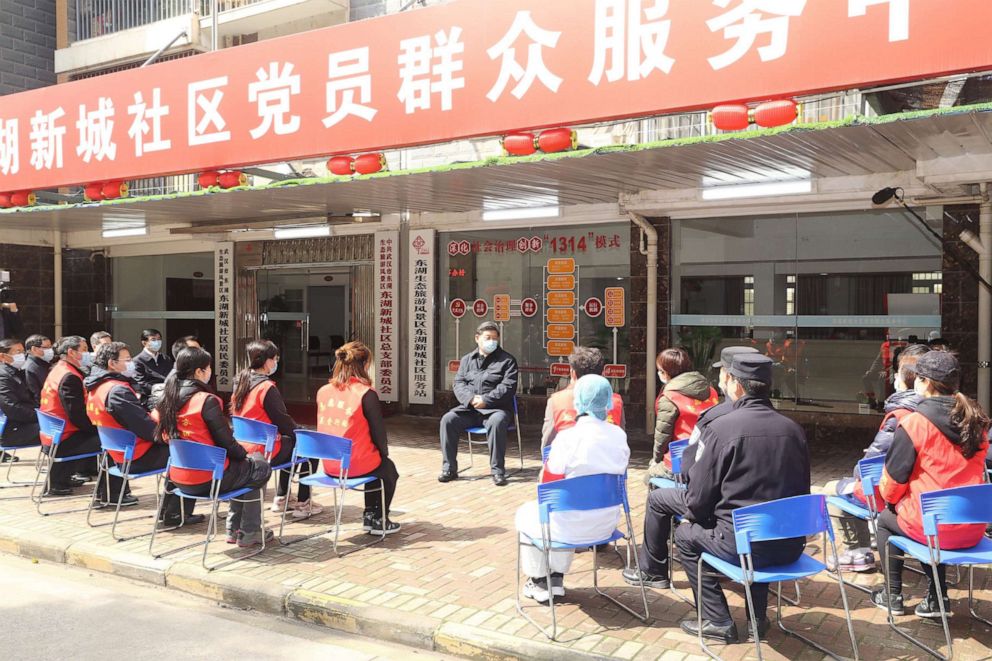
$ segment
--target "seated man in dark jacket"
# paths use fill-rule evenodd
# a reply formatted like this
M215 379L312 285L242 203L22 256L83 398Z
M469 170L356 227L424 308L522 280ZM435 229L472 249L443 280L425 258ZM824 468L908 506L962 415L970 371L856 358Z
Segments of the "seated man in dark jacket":
M810 467L805 435L801 427L773 409L769 397L772 378L772 361L766 355L734 354L726 383L726 393L734 409L710 421L703 430L700 441L704 450L689 470L687 490L659 489L652 493L652 499L673 491L665 501L680 506L667 509L684 515L684 522L676 529L675 542L685 571L694 592L697 586L697 563L701 553L707 552L735 564L739 564L732 519L732 512L741 507L809 493ZM695 596L702 600L703 636L729 643L741 642L718 580L704 575L701 594ZM661 552L671 526L671 515L649 508L646 514L645 545L657 550L648 555L640 555L642 569L647 575L663 574L667 586L667 548ZM805 538L752 544L755 568L793 562L803 553ZM766 615L768 584L753 584L751 590L759 630L763 635L769 624ZM696 636L698 621L693 617L681 622L681 629Z
M140 473L165 468L169 459L169 449L167 443L155 437L156 422L141 404L136 391L138 387L133 379L134 367L129 348L122 342L111 342L98 345L90 373L84 382L87 390L87 414L95 426L128 430L136 435L136 445L130 469L130 473ZM186 511L185 518L179 516L180 499L172 495L174 485L168 482L163 510L163 520L169 526L202 522L203 516L192 516L193 500L183 500ZM111 456L118 463L123 460L123 456ZM125 496L125 504L129 499Z
M23 345L16 339L0 340L0 409L7 418L0 444L6 447L19 447L37 445L39 438L39 427L35 410L37 403L26 384L24 370L26 359ZM0 453L0 463L12 460L11 456L5 453Z
M51 368L51 364L54 359L54 352L51 339L43 335L35 334L28 337L24 344L26 359L24 370L24 374L27 386L37 403L40 402L41 393L44 383Z
M440 425L441 442L443 457L442 471L438 478L441 483L457 479L457 451L459 439L468 428L482 426L486 427L491 463L492 478L497 487L507 484L504 461L508 428L513 420L513 400L516 394L518 375L517 363L514 357L499 347L500 331L494 322L484 322L476 330L475 339L479 348L462 358L454 380L453 391L459 404L443 416Z

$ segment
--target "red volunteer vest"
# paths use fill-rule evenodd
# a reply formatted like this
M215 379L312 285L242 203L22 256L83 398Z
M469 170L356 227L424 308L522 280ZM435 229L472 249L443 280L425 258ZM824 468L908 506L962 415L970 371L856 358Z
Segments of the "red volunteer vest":
M179 412L177 419L177 425L180 435L180 440L186 440L212 446L216 445L202 415L203 406L209 398L216 398L218 405L222 406L222 401L215 395L202 391L196 393ZM182 468L170 467L169 476L171 480L181 485L197 485L209 482L212 478L212 474L208 471ZM224 470L228 468L230 461L225 457Z
M656 410L662 396L675 403L679 413L676 419L672 440L686 439L690 437L701 414L719 402L717 392L710 386L708 399L700 401L675 390L664 390L656 401ZM670 452L666 452L663 461L665 466L671 470L671 461Z
M910 437L917 452L917 460L902 498L895 503L899 525L908 535L917 541L925 544L919 498L920 494L950 488L980 484L984 483L985 460L988 449L988 442L971 458L965 458L958 447L954 445L922 414L915 412L902 418L900 425ZM941 549L955 549L971 547L981 540L985 531L985 524L940 525L938 540ZM881 493L888 499L896 484L885 471L881 481Z
M69 419L58 393L60 386L66 378L78 378L82 383L83 375L78 369L64 360L60 360L50 371L44 383L41 395L40 410L65 421L65 425L62 437L63 441L71 437L78 429ZM51 438L45 434L40 434L41 443L47 446L51 445Z
M232 410L233 415L272 424L271 420L264 410L264 400L269 391L277 386L272 380L266 380L256 385L249 393L243 405L240 410ZM264 447L257 444L247 443L240 443L249 454L256 452L264 452ZM281 435L277 434L273 447L272 456L278 455L281 448Z
M352 452L348 475L354 477L362 476L376 469L381 463L381 455L372 440L368 423L364 415L361 404L362 399L371 387L353 378L343 390L330 383L322 387L317 393L318 415L318 431L352 440ZM323 464L323 471L330 476L340 475L340 465L338 461L325 460Z
M105 427L117 429L125 429L108 411L106 406L107 400L112 389L117 386L122 386L135 393L128 381L108 379L100 383L97 388L87 394L86 400L87 404L87 414L92 423L98 427ZM152 445L151 441L145 439L137 438L133 457L135 461L145 454ZM115 451L108 452L116 463L122 464L124 460L123 453Z

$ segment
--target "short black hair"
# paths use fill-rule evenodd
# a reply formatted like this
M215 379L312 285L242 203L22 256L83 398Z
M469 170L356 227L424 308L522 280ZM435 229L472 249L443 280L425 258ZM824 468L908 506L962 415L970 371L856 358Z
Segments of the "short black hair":
M45 341L51 341L49 337L39 334L35 334L28 336L24 343L25 349L28 350L37 347L41 348Z
M495 322L489 321L485 321L480 324L477 328L475 332L475 336L479 336L488 331L492 331L497 333L497 335L500 335L500 331L499 327Z
M569 366L576 373L576 378L580 378L589 374L602 375L605 362L601 351L595 348L579 346L575 348L572 354L569 355L568 360Z
M198 336L193 335L188 335L179 338L173 342L171 349L172 355L174 359L178 357L178 353L187 347L187 343L190 341L195 341L199 344Z
M86 340L81 336L73 335L59 338L56 344L56 354L60 356L65 356L70 349L78 349Z
M94 358L94 364L104 369L107 368L111 360L119 360L121 352L125 350L130 351L129 347L123 342L115 341L113 342L101 344L96 351Z
M0 352L5 354L10 353L10 351L14 346L23 344L20 339L12 338L8 338L6 339L0 340Z
M158 330L153 328L143 329L141 336L141 339L143 342L151 339L152 337L157 336L162 337L162 333Z
M745 395L757 398L762 398L766 399L770 397L771 391L771 385L759 380L747 379L740 379L733 377L739 383L744 391Z

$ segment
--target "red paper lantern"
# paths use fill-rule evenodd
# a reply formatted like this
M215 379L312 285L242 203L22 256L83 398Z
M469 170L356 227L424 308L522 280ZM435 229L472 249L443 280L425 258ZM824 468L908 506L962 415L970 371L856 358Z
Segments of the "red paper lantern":
M128 186L125 182L117 181L112 181L104 184L101 189L102 199L107 200L116 199L127 196L129 190Z
M11 194L10 199L12 206L17 207L33 206L36 202L36 196L34 192L30 191L20 191Z
M84 196L87 201L95 202L103 199L103 183L92 183L85 186L84 191Z
M530 133L507 134L503 139L503 147L506 153L515 156L524 156L532 154L536 152L537 146L534 134Z
M204 189L217 186L219 185L219 181L220 173L216 171L206 171L199 174L198 179L198 183L201 189Z
M349 176L355 174L355 164L354 159L349 155L331 157L327 162L328 169L332 174L344 176Z
M577 132L567 128L555 128L541 132L537 140L539 149L546 153L550 153L559 152L567 150L573 150L578 146L577 137Z
M247 183L247 177L243 172L237 171L228 171L220 174L218 180L220 187L224 189L228 189L240 186L245 186Z
M362 154L354 159L354 168L357 173L365 175L381 171L386 168L386 160L384 154L380 153L371 153L369 154Z
M11 193L0 193L0 208L9 208L13 206L11 202Z
M790 124L796 120L798 116L798 104L793 100L785 100L780 100L765 102L758 105L754 111L754 120L757 125L764 127L773 127L782 126Z
M742 130L748 128L750 124L750 112L748 107L743 104L730 104L728 105L721 105L714 108L711 114L711 120L713 124L717 129L725 131L733 131Z

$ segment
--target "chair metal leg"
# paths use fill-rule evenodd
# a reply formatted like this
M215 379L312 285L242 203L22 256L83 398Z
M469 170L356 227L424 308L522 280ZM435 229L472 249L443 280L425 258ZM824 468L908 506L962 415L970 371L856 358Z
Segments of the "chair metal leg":
M287 542L283 541L285 523L288 510L288 504L290 500L290 495L293 491L294 481L298 484L300 477L299 473L300 469L300 464L294 464L290 470L290 477L284 502L283 510L280 519L280 523L278 537L281 544L287 545ZM301 540L294 540L294 543Z
M98 471L95 483L96 488L93 491L87 511L86 524L91 527L96 527L91 521L91 516L94 509L96 509L96 504L101 480L105 482L106 495L109 501L109 473L107 470L107 463L105 459L105 455L101 455L98 459ZM123 487L120 494L123 494Z
M551 604L552 630L549 634L547 629L536 622L524 609L520 599L521 583L521 550L525 543L520 540L520 534L518 531L517 536L516 582L516 586L515 595L517 612L525 619L547 637L552 640L555 640L557 634L555 613L553 605L553 594L551 594L550 573L550 564L548 564L548 575L547 575L549 594L549 603ZM525 544L530 547L530 541Z
M974 582L974 566L970 565L968 568L969 576L969 596L968 594L969 612L973 618L991 627L992 627L992 621L984 618L977 613L974 604L973 584Z
M473 440L471 432L466 432L468 440L469 461L469 465L457 471L457 474L461 474L470 470L473 469L474 465Z
M11 459L7 464L7 466L3 483L0 483L0 489L29 487L33 485L33 481L28 480L15 482L11 478L11 473L17 453L18 449L25 449L38 446L28 446L25 448L8 448L4 450L0 450L0 452L6 452L10 455ZM1 498L0 500L8 500L19 499L25 497L24 495ZM37 470L38 459L36 457L35 466ZM26 468L29 462L23 462Z
M644 610L643 614L637 612L631 608L605 592L599 587L598 580L598 552L597 547L593 546L593 559L594 563L593 580L594 589L599 595L604 597L630 614L645 622L650 618L649 609L646 597L646 589L642 579L640 582L640 588ZM626 519L629 534L627 538L629 545L636 547L636 540L630 517L628 512ZM639 576L641 576L638 555L634 553L635 566Z
M362 544L357 544L352 548L342 552L338 552L338 557L343 557L355 552L372 546L381 543L385 540L386 536L385 532L388 518L386 514L385 495L384 487L380 479L380 489L379 487L381 509L382 513L380 534L375 534L370 531L373 541ZM343 494L342 496L342 504L343 502Z
M763 659L761 648L761 644L756 615L751 592L751 584L749 580L743 580L743 584L748 612L750 617L750 623L752 634L752 638L754 643L757 656L760 661ZM781 624L781 582L778 585L778 593L779 597L778 601L779 627L784 629ZM743 558L742 560L742 569L743 567Z
M698 641L702 650L711 658L719 661L721 657L713 652L706 644L703 634L702 604L702 600L700 596L702 591L703 565L704 563L701 555L697 562L697 586L696 595L697 631ZM760 645L759 647L759 656L760 654Z
M938 602L941 613L941 617L946 639L949 645L949 653L946 657L930 647L903 629L896 625L891 608L891 584L888 569L888 560L889 550L887 546L883 553L888 616L888 622L891 629L910 642L942 661L950 661L953 655L953 649L950 644L951 640L943 604L943 596L940 589L939 582L937 582ZM937 579L936 566L932 565L935 582Z

